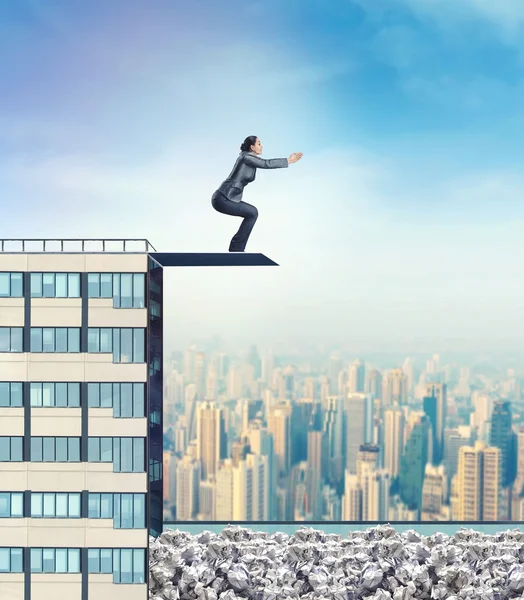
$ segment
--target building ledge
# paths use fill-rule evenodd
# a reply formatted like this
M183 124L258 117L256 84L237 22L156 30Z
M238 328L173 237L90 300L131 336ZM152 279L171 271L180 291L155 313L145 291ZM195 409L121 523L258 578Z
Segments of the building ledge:
M215 267L238 266L279 266L277 263L260 253L178 253L174 252L168 253L154 252L148 255L163 267Z

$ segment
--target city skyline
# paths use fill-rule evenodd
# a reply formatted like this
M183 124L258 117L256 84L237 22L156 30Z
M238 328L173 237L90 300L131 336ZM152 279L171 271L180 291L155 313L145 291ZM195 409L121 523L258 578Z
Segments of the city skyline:
M167 357L164 396L164 516L167 521L447 521L520 521L524 512L524 434L523 371L471 368L465 363L448 363L437 354L427 355L425 362L406 356L402 363L379 369L375 363L353 357L349 361L339 353L332 353L315 362L304 356L292 359L252 345L241 352L227 352L216 339L205 350L194 344Z
M330 343L351 339L399 347L418 337L440 346L451 340L475 348L518 349L524 330L519 256L524 251L522 202L524 150L520 133L523 120L522 36L524 9L510 0L502 0L493 6L472 0L439 12L435 2L338 0L282 4L276 0L221 3L158 0L153 9L136 0L109 3L95 0L86 8L61 0L22 0L0 6L0 42L6 56L0 86L4 101L0 127L0 181L7 207L3 237L8 237L116 237L147 237L162 251L222 251L234 228L232 221L215 213L210 204L211 194L230 171L241 141L250 133L261 137L268 157L304 151L301 163L282 173L261 173L245 198L258 207L260 216L248 249L264 252L282 266L274 269L181 270L166 277L166 301L170 307L165 339L184 340L213 331L239 338ZM239 85L231 86L229 75L241 73Z

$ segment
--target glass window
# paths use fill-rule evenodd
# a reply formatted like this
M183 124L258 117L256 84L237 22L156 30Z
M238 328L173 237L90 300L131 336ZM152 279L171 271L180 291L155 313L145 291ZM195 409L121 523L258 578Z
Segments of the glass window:
M22 548L11 548L11 572L16 573L23 573L23 552Z
M53 383L47 382L41 383L42 389L42 407L50 407L54 406L55 402L55 388Z
M97 383L88 383L87 389L88 401L88 406L92 408L96 408L100 406L100 385Z
M132 582L135 584L145 583L145 551L142 549L133 549L133 578Z
M70 518L81 518L81 493L68 493L68 514Z
M132 274L121 274L121 301L120 308L132 308L133 304L133 278Z
M145 274L133 274L133 308L145 308Z
M101 462L112 462L112 455L113 437L101 437L100 440L100 458Z
M31 297L42 297L43 293L42 277L42 273L31 273L30 282L31 280Z
M120 329L120 341L121 345L120 354L120 358L119 362L128 363L133 361L133 330L128 328Z
M100 573L100 550L96 549L88 549L88 573Z
M121 572L120 582L124 584L133 583L133 550L125 548L120 550L121 558L121 562L120 566Z
M42 406L42 384L32 383L30 385L30 402L31 406Z
M67 398L68 406L77 408L80 407L80 383L67 383L67 393L68 397Z
M52 328L43 328L42 332L43 348L43 352L46 353L54 352L55 348L55 330Z
M10 572L11 568L11 562L10 558L11 553L10 548L0 548L0 573L6 573Z
M55 573L68 573L68 568L67 559L68 551L66 548L57 548L55 552L56 568Z
M68 462L80 462L80 438L76 437L68 437Z
M57 328L55 331L55 351L60 353L64 353L68 351L68 328Z
M68 518L68 493L56 493L56 518Z
M100 462L100 438L92 437L88 437L88 458L89 462Z
M113 294L113 278L112 274L108 273L101 273L100 276L100 297L105 298L112 298Z
M121 350L121 343L120 330L118 329L114 329L113 332L113 362L120 362Z
M133 417L137 418L145 416L145 384L141 383L134 383L133 386Z
M100 352L104 353L108 353L112 352L112 328L101 328L100 331Z
M121 417L121 385L117 383L112 385L113 393L113 417Z
M10 328L6 327L0 327L0 352L9 352L11 345L11 339Z
M23 297L23 273L10 273L2 272L0 275L0 297Z
M106 519L113 518L113 494L105 493L101 495L100 508L100 517Z
M8 382L0 382L0 407L7 407L11 406L11 384Z
M0 273L0 297L11 297L11 273Z
M95 353L100 352L100 328L88 328L88 353Z
M30 337L30 348L31 352L43 352L43 342L42 337L43 333L41 328L31 328Z
M145 528L145 494L134 494L133 520L133 528Z
M133 472L144 472L145 468L144 440L144 438L133 438Z
M120 438L113 438L113 464L114 472L121 472L121 453Z
M55 494L51 493L43 493L43 516L49 518L55 517Z
M60 382L55 384L55 399L54 405L57 407L67 407L68 403L68 384Z
M4 436L0 438L0 462L23 462L23 444L22 446L23 438L21 437L14 437Z
M113 384L109 383L101 383L100 386L100 407L105 408L111 408L113 405Z
M23 407L23 388L22 383L16 382L0 382L0 407Z
M56 461L59 462L68 462L68 437L55 437L56 445L55 443Z
M88 273L88 298L100 298L100 275L95 273Z
M133 528L133 494L121 494L121 528Z
M121 448L121 472L133 472L133 438L120 438Z
M116 309L121 307L121 285L120 274L113 274L113 298L114 302L113 305Z
M68 352L80 352L80 328L68 328L67 332L68 334Z
M112 549L101 549L100 554L100 572L106 574L112 574L112 562L113 564Z
M68 273L68 296L70 297L79 298L81 294L80 291L80 273Z
M55 297L55 275L52 273L43 273L43 297Z
M31 572L36 573L40 573L43 571L42 556L42 549L36 548L32 548L30 552L31 568Z
M43 517L43 493L31 493L31 517Z
M42 548L42 555L43 573L51 573L55 572L55 550L51 548Z
M19 327L0 327L0 352L23 352L23 328Z
M56 291L55 296L58 298L66 298L68 295L68 273L56 273Z
M43 447L43 462L54 462L56 458L55 449L55 438L51 437L42 437Z
M11 517L20 518L24 516L24 510L23 493L16 492L11 494Z
M40 462L43 460L43 437L31 437L31 461Z
M68 549L68 573L80 573L80 549Z
M137 363L141 363L145 362L145 332L143 328L138 328L133 330L133 362Z
M121 395L120 396L120 417L133 417L133 384L129 383L122 383L120 386Z
M114 521L114 528L122 528L122 494L115 494L114 499L114 511L113 515Z
M11 499L9 493L2 492L0 495L0 518L9 518L11 515Z
M119 583L121 582L121 578L120 555L120 550L116 549L114 550L113 551L113 579L114 583Z

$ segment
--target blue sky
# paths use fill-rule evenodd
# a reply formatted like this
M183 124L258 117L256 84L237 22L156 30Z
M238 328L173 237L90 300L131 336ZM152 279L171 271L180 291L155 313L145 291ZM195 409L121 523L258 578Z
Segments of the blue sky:
M429 346L450 337L503 347L517 346L524 332L520 257L523 247L524 4L518 0L307 0L141 1L19 0L0 4L0 182L4 207L2 237L147 237L163 251L222 251L239 222L213 212L209 203L212 192L227 175L245 135L260 135L268 158L303 151L304 160L285 171L260 173L244 198L258 207L260 215L248 249L266 253L282 265L280 269L170 272L167 292L180 319L168 323L169 334L182 339L218 332L241 339L345 341L407 345L412 338L427 338Z

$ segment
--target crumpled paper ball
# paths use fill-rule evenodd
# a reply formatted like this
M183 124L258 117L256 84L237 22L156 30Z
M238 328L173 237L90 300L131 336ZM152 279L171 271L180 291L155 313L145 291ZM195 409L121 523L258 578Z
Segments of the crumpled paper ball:
M451 536L440 533L424 536L413 530L400 534L390 525L381 525L364 531L350 532L347 536L326 533L309 527L301 527L293 535L260 533L238 526L229 526L219 533L204 531L196 535L177 530L168 530L156 539L150 537L150 600L469 600L508 600L524 597L524 533L517 529L490 535L463 528Z

